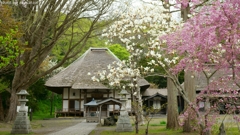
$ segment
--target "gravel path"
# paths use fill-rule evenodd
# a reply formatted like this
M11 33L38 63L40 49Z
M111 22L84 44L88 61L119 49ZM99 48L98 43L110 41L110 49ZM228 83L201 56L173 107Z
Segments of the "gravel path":
M32 133L34 135L44 135L57 132L63 129L74 126L84 121L86 119L82 118L56 118L58 119L41 120L37 120L31 121ZM13 123L1 123L0 121L0 134L2 135L1 131L2 132L11 132Z
M68 127L56 132L48 134L49 135L88 135L91 131L95 129L98 123L87 123L85 119L84 121L73 126Z

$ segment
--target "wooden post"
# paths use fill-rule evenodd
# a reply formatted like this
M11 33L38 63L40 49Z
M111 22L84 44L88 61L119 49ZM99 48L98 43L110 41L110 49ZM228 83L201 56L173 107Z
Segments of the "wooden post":
M99 121L102 126L101 119L101 114L102 116L101 109L102 105L100 105L99 117Z
M150 107L150 100L152 99L148 99L148 106L146 107Z
M84 91L84 104L85 104L87 99L87 94L85 89ZM84 107L84 117L88 116L86 114L86 110L87 112L85 105Z
M69 112L70 108L69 109L70 105L70 88L68 88L68 114L69 116Z
M81 114L81 88L79 91L79 118Z

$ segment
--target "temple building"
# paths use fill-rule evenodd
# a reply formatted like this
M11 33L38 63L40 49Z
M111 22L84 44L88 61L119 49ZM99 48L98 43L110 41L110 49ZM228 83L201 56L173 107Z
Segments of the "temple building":
M45 86L51 91L62 95L62 109L58 110L58 114L70 116L70 115L81 116L86 116L88 111L86 104L90 102L94 99L98 105L102 101L109 101L105 104L101 104L101 114L104 118L104 116L108 116L114 113L119 111L120 107L119 103L115 101L120 99L119 94L118 96L119 91L109 89L108 87L104 85L100 82L96 82L92 81L91 77L97 74L98 71L107 70L107 66L115 61L120 61L109 49L105 48L89 48L84 54L63 70L46 81ZM146 90L149 86L149 83L144 79L139 79L138 84L142 92ZM128 96L127 107L126 107L128 111L131 111L131 96ZM97 105L94 109L92 106L90 111L96 113L99 111ZM89 72L92 75L88 75ZM106 100L111 99L113 100Z

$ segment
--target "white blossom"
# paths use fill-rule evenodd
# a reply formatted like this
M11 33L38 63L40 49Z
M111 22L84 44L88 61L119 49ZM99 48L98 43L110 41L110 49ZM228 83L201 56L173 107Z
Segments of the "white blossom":
M151 60L151 62L154 66L156 64L155 61L156 60Z
M102 81L106 79L104 75L102 73L100 76L100 80Z
M99 79L94 76L91 78L94 82L95 81L99 82Z
M149 67L145 67L144 69L145 71L149 71L151 69Z
M150 54L151 56L155 56L155 52L152 50L151 49Z
M149 71L153 73L154 71L154 69L152 69Z
M110 86L114 86L114 82L110 82L109 84Z
M138 39L142 38L141 37L141 35L138 35Z
M134 86L133 83L129 83L128 85L129 87L133 87Z

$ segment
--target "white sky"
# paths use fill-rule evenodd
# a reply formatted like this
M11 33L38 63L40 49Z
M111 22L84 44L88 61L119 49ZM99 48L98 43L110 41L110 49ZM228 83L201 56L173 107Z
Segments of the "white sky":
M130 0L132 1L132 5L130 5L134 8L137 7L141 7L142 5L147 3L148 1L150 3L151 2L155 3L159 5L162 4L161 0ZM177 20L180 20L181 19L180 14L180 12L177 12L173 13L173 18ZM170 3L174 3L176 1L174 0L170 0ZM172 7L171 6L171 10L176 10L176 8ZM141 2L143 1L146 3Z

